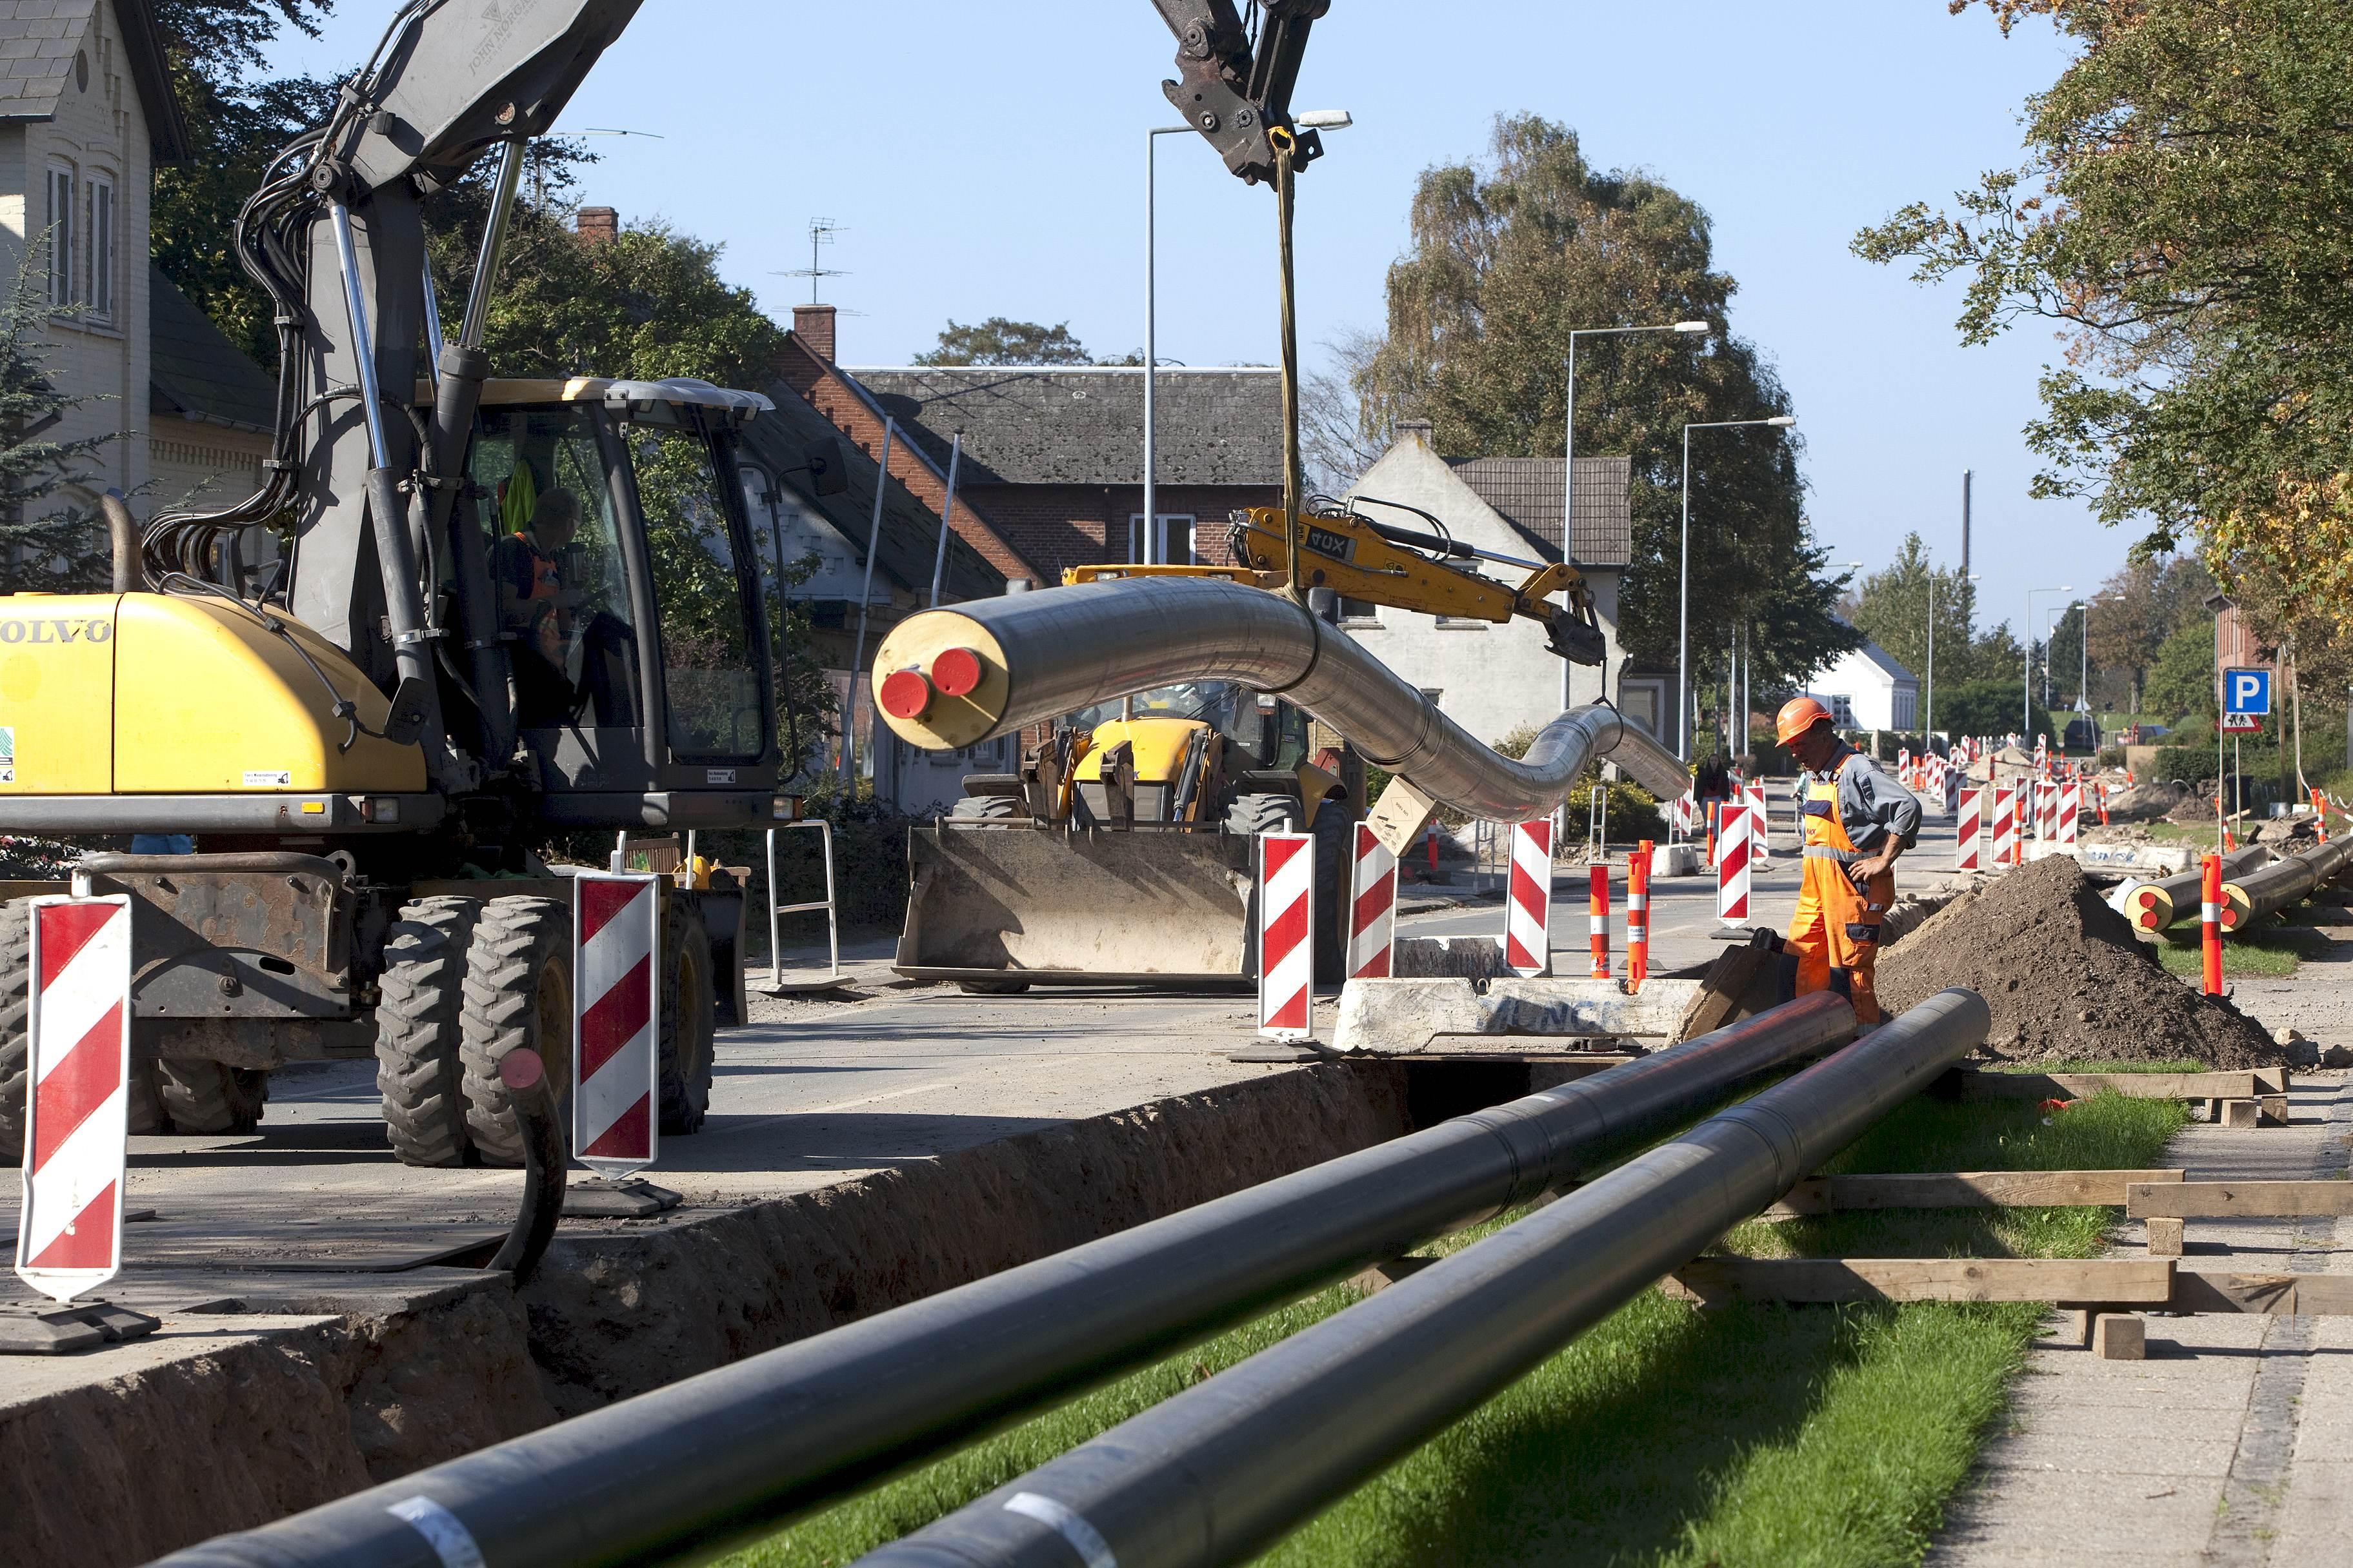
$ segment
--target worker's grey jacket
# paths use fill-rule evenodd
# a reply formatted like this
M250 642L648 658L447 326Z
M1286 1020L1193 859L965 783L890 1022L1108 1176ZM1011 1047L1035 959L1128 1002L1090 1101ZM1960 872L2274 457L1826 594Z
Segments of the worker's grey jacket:
M1820 781L1834 775L1837 784L1837 803L1847 837L1860 854L1874 854L1883 847L1883 836L1892 832L1907 850L1915 844L1923 816L1917 797L1880 771L1873 761L1850 747L1844 747L1827 771L1803 774L1808 781Z

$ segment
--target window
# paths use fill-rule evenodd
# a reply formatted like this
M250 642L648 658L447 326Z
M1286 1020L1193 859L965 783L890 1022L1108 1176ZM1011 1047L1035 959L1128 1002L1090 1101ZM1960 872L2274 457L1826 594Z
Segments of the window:
M47 206L44 219L48 243L48 301L52 306L63 307L74 304L73 263L76 235L73 215L76 175L70 167L50 166L46 178Z
M1194 563L1194 516L1190 514L1159 514L1158 521L1160 548L1156 556L1157 563L1179 565ZM1128 521L1127 560L1131 563L1145 563L1148 558L1144 550L1143 516L1131 513Z
M1340 616L1342 626L1377 627L1381 624L1378 612L1379 606L1375 602L1344 597L1340 601Z
M111 176L98 175L90 180L90 288L88 298L92 317L111 322L114 314L115 272L115 188Z
M1437 626L1441 629L1483 631L1491 624L1480 618L1445 616L1439 616L1436 620Z
M1841 729L1853 729L1858 728L1850 695L1836 695L1830 698L1828 704L1831 710L1834 727Z
M679 756L747 761L758 758L765 747L764 698L753 618L759 611L737 566L737 547L709 443L691 431L634 426L627 435L634 461L651 567L669 705L670 750Z

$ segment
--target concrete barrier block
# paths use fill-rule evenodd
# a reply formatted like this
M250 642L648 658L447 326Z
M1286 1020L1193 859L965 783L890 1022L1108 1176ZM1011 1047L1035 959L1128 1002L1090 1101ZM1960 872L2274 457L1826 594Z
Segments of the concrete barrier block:
M1495 980L1482 990L1466 977L1349 981L1343 992L1333 1043L1339 1051L1412 1055L1431 1049L1446 1037L1520 1037L1535 1038L1643 1038L1672 1041L1700 983L1694 980L1650 980L1638 994L1628 994L1622 981L1558 978Z
M1651 876L1657 878L1696 876L1701 872L1699 851L1694 844L1656 844L1653 848Z

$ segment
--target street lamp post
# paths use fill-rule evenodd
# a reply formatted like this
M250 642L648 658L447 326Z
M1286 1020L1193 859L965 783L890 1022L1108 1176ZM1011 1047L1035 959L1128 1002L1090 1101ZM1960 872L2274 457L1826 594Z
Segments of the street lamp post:
M2053 593L2072 593L2072 585L2062 585L2056 588L2031 589L2027 595L2028 613L2021 624L2021 629L2024 634L2021 742L2032 734L2032 689L2031 626L2034 599L2041 595Z
M1158 137L1195 131L1191 124L1151 128L1147 132L1146 182L1146 325L1144 374L1144 431L1142 552L1145 563L1158 563L1163 552L1157 526L1155 458L1156 305L1155 254L1156 250L1155 153ZM1310 110L1293 116L1293 123L1299 128L1324 131L1347 128L1354 121L1346 110Z
M1787 429L1797 422L1793 416L1784 416L1756 419L1687 423L1683 427L1683 442L1681 549L1679 569L1678 702L1678 759L1689 762L1689 732L1692 701L1688 682L1688 567L1691 483L1690 475L1690 445L1692 430L1765 426ZM1564 518L1564 530L1569 521Z
M1672 323L1573 330L1569 332L1566 371L1566 399L1564 450L1565 462L1562 552L1564 563L1569 559L1574 521L1574 454L1575 355L1577 339L1582 336L1626 334L1654 331L1669 331L1682 334L1704 333L1710 329L1704 321L1684 321ZM1565 711L1570 705L1570 666L1563 660L1561 706Z

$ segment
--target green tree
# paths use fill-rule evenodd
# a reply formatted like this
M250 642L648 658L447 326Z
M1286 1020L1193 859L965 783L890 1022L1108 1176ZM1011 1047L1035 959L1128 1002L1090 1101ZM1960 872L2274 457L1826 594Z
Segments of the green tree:
M2169 726L2211 729L2216 716L2214 637L2211 622L2184 621L2158 649L2148 675L2143 700L2147 712L2163 717Z
M1986 679L1968 682L1952 688L1938 687L1935 720L1937 729L1948 734L2000 737L2019 731L2022 711L2022 693L2019 679ZM2052 736L2054 742L2062 731L2054 727L2052 714L2038 701L2031 706L2030 725L2024 732L2030 748L2036 733Z
M2043 416L2028 426L2029 442L2047 462L2035 493L2088 498L2104 521L2147 523L2144 552L2162 553L2193 534L2208 563L2227 582L2256 574L2305 615L2353 629L2353 296L2342 284L2353 266L2343 172L2353 165L2353 6L2331 0L1986 0L2005 28L2021 14L2045 13L2079 50L2056 83L2027 102L2027 157L2020 167L1989 173L1947 214L1917 203L1856 237L1856 252L1873 260L1911 259L1919 280L1968 279L1959 327L1964 342L1984 342L2023 317L2052 321L2071 340L2068 363L2042 374Z
M1979 648L1974 632L1975 585L1966 580L1957 566L1937 568L1932 563L1919 533L1907 532L1889 567L1865 576L1856 587L1850 620L1915 676L1928 672L1928 625L1932 584L1936 623L1934 670L1940 686L1997 677L2001 671L1991 665L1998 648Z
M114 438L111 434L57 441L42 434L66 414L98 398L63 394L47 374L46 360L53 346L49 325L78 314L78 308L52 306L47 298L47 238L37 235L0 300L0 592L73 592L104 590L111 579L111 543L106 529L94 510L73 504L63 492L92 484L100 452Z
M914 356L916 364L942 366L999 365L1090 365L1096 363L1064 322L1050 326L996 316L976 324L962 324L952 320L939 334L935 349Z
M1450 163L1423 172L1410 206L1409 249L1388 268L1386 340L1356 378L1368 435L1408 416L1430 420L1440 450L1467 456L1516 456L1560 451L1569 333L1574 329L1702 319L1717 328L1707 337L1653 332L1595 338L1578 343L1576 450L1633 458L1634 559L1620 596L1620 640L1637 658L1672 663L1677 637L1683 438L1685 423L1770 418L1788 412L1786 392L1753 346L1722 331L1734 280L1713 268L1709 218L1694 203L1646 174L1599 172L1586 162L1571 130L1531 114L1497 118L1486 162ZM1852 641L1827 608L1833 595L1785 592L1793 574L1810 571L1795 438L1786 429L1752 428L1704 431L1692 444L1691 605L1694 650L1728 644L1733 628L1762 616L1772 598L1784 675L1795 680Z
M332 103L335 84L317 79L256 79L267 46L286 26L314 37L329 5L320 0L154 0L153 13L166 47L172 79L191 137L190 156L177 165L156 168L151 199L151 251L156 265L235 342L264 365L275 367L277 346L269 297L244 271L233 252L232 231L237 210L259 184L265 164L297 133L323 118Z
M2203 601L2215 591L2211 576L2193 555L2163 558L2148 557L2130 561L2101 584L2090 622L2091 656L2095 667L2114 670L2120 678L2121 689L2108 698L2137 712L2143 703L2141 695L2160 647L2186 619L2208 623ZM2102 690L2095 678L2094 691Z

